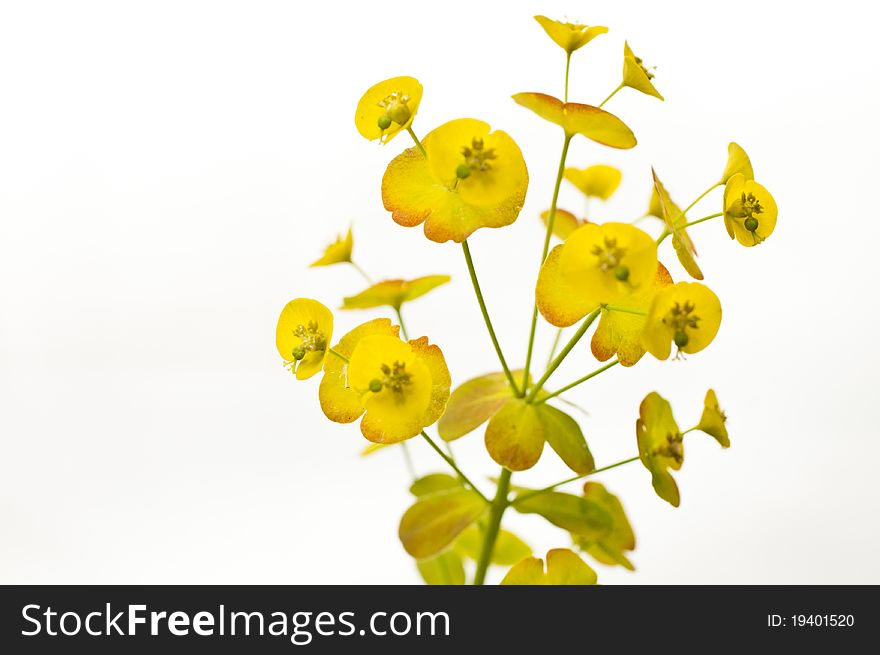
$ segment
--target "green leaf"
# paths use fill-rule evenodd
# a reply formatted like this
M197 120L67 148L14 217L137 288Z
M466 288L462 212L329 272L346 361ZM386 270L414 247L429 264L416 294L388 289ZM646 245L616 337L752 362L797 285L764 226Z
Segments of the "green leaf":
M466 381L452 392L444 414L440 419L438 425L439 435L446 441L453 441L472 431L491 418L513 395L504 372L498 372L485 375Z
M422 497L404 513L399 526L399 537L406 551L417 560L432 557L451 544L454 539L466 528L482 516L487 508L487 503L474 491L459 488Z
M570 416L558 409L546 404L537 404L538 418L543 426L544 438L565 463L576 473L584 476L595 468L594 461L578 423Z
M424 581L429 585L463 585L465 581L465 573L461 557L451 549L431 558L416 561L417 567Z
M485 445L491 457L499 464L513 471L521 471L531 468L539 461L544 445L544 427L535 404L527 403L522 398L510 398L490 420L485 433Z
M414 496L419 497L443 491L460 488L462 483L456 477L443 473L434 473L422 477L413 482L409 490Z
M611 493L601 484L597 482L585 482L583 493L585 497L603 506L608 512L612 520L611 528L607 534L598 540L590 540L573 534L574 541L586 552L601 563L609 565L619 565L634 571L634 567L623 552L635 549L635 537L623 507L618 497Z
M540 558L528 557L512 567L500 584L505 585L592 585L597 583L597 576L594 570L590 567L575 553L568 549L555 549L548 551L546 558L547 562L546 573L544 569L544 563Z
M520 500L514 500L513 505L518 512L539 514L553 524L572 533L591 540L599 540L605 537L611 529L613 520L608 510L601 504L592 499L561 492L547 492Z
M502 529L498 532L490 563L505 566L509 566L532 554L531 547L510 531ZM463 556L478 562L483 541L482 534L478 526L472 525L460 534L454 545L454 549Z

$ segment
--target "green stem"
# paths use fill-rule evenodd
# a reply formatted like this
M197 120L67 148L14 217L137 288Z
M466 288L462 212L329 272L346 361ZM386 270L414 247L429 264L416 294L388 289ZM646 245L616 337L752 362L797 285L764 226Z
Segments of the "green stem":
M714 184L707 189L694 200L682 213L686 215L688 211L692 208L701 200L713 190L723 184L719 182Z
M533 402L547 380L551 376L582 337L590 326L600 314L601 309L598 308L589 314L577 331L547 369L543 375L531 389L526 399L527 404Z
M350 362L349 361L349 358L343 355L337 351L332 348L328 348L328 352L334 355L342 360L346 363Z
M423 145L414 132L411 126L407 126L407 130L414 142L424 156L427 158L427 154L426 150Z
M615 360L601 367L587 375L551 393L543 397L537 404L543 403L550 399L555 397L569 390L611 368L620 362L616 359Z
M469 247L466 239L462 243L462 248L472 283L485 324L499 360L502 366L503 370L512 389L517 396L520 393L502 351L486 307L484 299L476 273Z
M629 463L640 459L636 456L599 469L595 469L587 474L572 477L541 489L523 494L515 498L511 504L514 505L527 499L553 491L557 488L566 484L585 478Z
M551 364L554 357L563 333L564 328L558 328L546 363L545 368Z
M568 103L569 78L569 74L571 59L571 53L567 51L566 58L565 76L564 95L564 102Z
M402 315L400 307L394 307L395 312L401 329L401 332L405 341L409 340L408 334L405 325Z
M618 312L642 316L646 316L647 312L646 311L627 308L615 305L605 305L605 309Z
M474 578L473 585L483 585L500 528L503 515L509 504L508 497L510 485L511 471L503 467L497 485L496 494L491 505L489 520L486 528Z
M557 202L561 184L564 174L565 164L571 140L573 135L566 133L557 173L547 224L542 252L541 263L542 266L547 257L556 216ZM538 313L537 305L535 303L531 321L527 352L522 383L522 394L526 393L529 383L530 366L533 352Z
M720 212L683 224L675 229L681 230L718 217L722 216L724 212ZM659 246L671 233L667 227L657 240L656 243Z
M407 443L404 441L400 443L404 456L406 467L414 483L417 480L418 476L417 476L413 462Z
M373 281L370 276L366 273L364 269L358 265L355 261L351 260L350 259L349 263L365 280L368 284L372 285Z
M602 108L610 99L622 89L624 88L624 84L622 82L618 87L607 96L598 106L598 108Z
M463 483L470 487L478 496L488 503L488 499L481 493L479 489L459 468L453 459L446 455L443 451L430 437L424 430L420 434L429 444L447 463L455 472Z

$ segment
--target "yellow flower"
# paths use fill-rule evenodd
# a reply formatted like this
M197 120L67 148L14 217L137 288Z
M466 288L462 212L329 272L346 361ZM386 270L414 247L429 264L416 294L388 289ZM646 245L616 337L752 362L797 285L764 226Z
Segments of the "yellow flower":
M600 361L606 361L616 354L621 365L628 367L636 364L646 352L642 342L642 335L647 319L647 314L658 291L673 284L671 276L663 264L658 262L657 270L652 283L644 285L628 296L619 300L613 305L608 305L602 308L600 321L591 341L592 354Z
M598 35L606 33L609 28L600 26L590 26L573 23L556 21L539 15L534 17L553 41L566 51L569 55L586 44Z
M291 301L283 308L276 327L276 346L287 367L301 380L307 379L320 371L326 355L333 329L333 316L329 309L317 301L305 298L299 298Z
M432 275L418 278L409 281L398 279L381 281L371 286L357 295L344 298L342 309L364 309L382 306L388 306L398 309L406 302L413 300L424 295L437 287L447 283L451 280L450 276L442 275Z
M670 356L672 343L678 347L678 352L691 354L701 351L711 343L718 331L722 315L721 305L717 296L707 287L699 283L680 282L672 286L663 288L655 296L645 324L642 340L645 349L660 360L665 360Z
M676 483L668 469L679 470L682 466L684 454L683 447L683 434L676 423L670 404L656 392L651 392L644 399L640 405L636 429L640 460L652 475L652 485L659 496L677 508L680 503L680 494Z
M578 219L572 212L558 207L556 210L553 228L553 234L564 241L580 226L589 222L585 219ZM541 219L545 226L549 223L550 210L545 210L540 215Z
M751 247L763 242L775 229L778 211L775 201L767 189L753 180L747 180L741 172L730 177L725 187L724 196L724 222L731 239L735 238L744 246Z
M562 127L567 137L579 134L606 146L622 149L633 148L638 142L629 127L614 115L594 106L576 103L565 103L552 96L540 93L520 93L513 96L514 102L529 109L542 118Z
M612 166L599 164L591 166L584 169L568 168L564 169L564 177L576 187L587 197L593 197L608 200L620 185L622 174L620 170Z
M726 448L730 446L729 437L726 426L727 417L724 412L720 407L714 390L709 389L706 394L704 401L704 409L699 423L696 428L715 438L721 446Z
M528 172L520 149L509 135L500 130L492 132L488 124L474 119L458 119L442 125L425 136L423 144L428 154L427 158L416 148L407 149L389 164L382 181L382 195L385 208L392 212L392 219L400 225L411 227L424 223L424 233L430 240L441 243L450 240L461 242L480 227L503 227L515 221L523 205L528 185Z
M335 422L350 423L364 415L361 425L362 434L373 443L396 443L417 435L427 426L437 421L444 410L450 394L451 379L442 352L436 345L429 345L427 337L404 342L397 336L399 328L386 319L378 319L360 326L345 336L333 350L343 356L327 359L319 396L325 415Z
M637 57L625 41L624 50L623 85L637 90L662 100L664 100L663 96L657 91L652 82L654 75L644 64L641 58Z
M370 140L380 139L385 144L402 130L410 126L418 109L422 94L422 86L414 77L400 76L383 81L369 88L358 103L355 118L355 124L361 135Z
M353 238L351 227L345 237L340 236L331 244L327 246L322 256L309 265L312 267L327 266L340 263L350 263L352 260Z
M728 147L729 156L719 184L726 184L731 177L738 173L742 173L747 181L754 179L754 172L750 159L744 149L735 142L731 142Z
M654 240L643 231L631 225L622 223L606 223L602 225L588 224L580 227L568 237L565 243L553 249L541 269L536 288L536 300L539 309L547 321L558 327L572 325L601 304L612 303L626 297L651 282L657 270L657 250Z

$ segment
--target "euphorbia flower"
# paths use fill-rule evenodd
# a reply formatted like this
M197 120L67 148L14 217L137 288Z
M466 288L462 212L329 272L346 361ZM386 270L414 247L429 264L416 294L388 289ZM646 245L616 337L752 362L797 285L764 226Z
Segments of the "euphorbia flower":
M382 306L388 306L399 310L404 303L420 297L437 287L447 283L451 280L450 276L444 275L430 275L407 281L398 279L380 281L355 296L345 297L341 309L364 309Z
M747 180L741 172L730 177L725 187L724 196L724 222L731 239L735 238L744 246L751 247L763 242L775 229L778 211L775 201L767 189L753 180Z
M410 148L391 161L383 177L382 195L385 208L392 212L392 219L400 225L411 227L424 223L425 236L436 242L452 241L461 242L480 227L501 227L514 223L522 207L528 185L528 172L520 149L509 135L499 130L493 132L488 124L474 119L458 119L445 124L430 132L422 141L427 157L417 148Z
M570 182L588 198L598 198L604 201L609 199L619 186L623 175L620 170L612 166L600 164L581 169L571 168L565 168L563 177Z
M355 119L356 126L361 135L370 140L380 139L385 144L402 130L410 126L418 109L422 94L422 86L414 77L402 76L388 79L373 86L365 92L358 103Z
M673 344L678 348L678 353L696 353L708 346L716 335L720 325L722 314L721 305L717 296L705 285L698 283L679 282L673 286L663 288L656 295L649 311L642 336L642 342L646 350L659 359L664 360L668 358Z
M534 17L553 41L566 51L569 55L583 46L597 36L608 31L608 27L596 26L590 26L574 23L558 21L539 15Z
M629 127L614 115L597 107L577 103L563 102L556 98L542 93L518 93L512 97L516 103L531 110L539 116L563 128L568 139L578 133L598 143L614 148L627 149L634 147L637 141Z
M644 64L641 58L637 57L625 41L624 47L623 86L627 86L664 101L663 96L657 91L652 82L654 75Z
M350 227L345 237L339 236L336 241L327 246L322 256L309 265L315 267L327 266L342 263L352 263L353 237L351 228Z
M283 308L276 327L276 346L287 367L301 380L309 378L321 370L333 332L333 316L329 309L317 301L305 298L299 298L291 301Z
M565 243L553 249L541 268L536 288L536 299L538 308L546 320L557 327L571 326L601 304L613 303L630 295L652 281L657 269L657 250L654 240L646 233L632 225L612 222L600 225L592 224L584 225L571 234Z
M699 423L696 428L713 437L725 448L730 446L729 438L726 426L727 417L724 412L720 407L714 390L709 389L706 394L704 401L704 409Z
M640 404L638 419L636 423L636 433L640 459L643 464L652 474L652 485L659 496L677 508L680 503L680 494L676 483L668 469L679 470L682 465L684 456L683 443L683 434L676 423L670 404L656 392L650 392Z
M343 356L328 360L320 391L322 409L331 420L343 423L352 422L364 414L360 429L366 438L375 443L396 443L415 436L438 419L444 410L450 394L450 376L441 350L435 345L429 345L427 337L404 342L397 336L399 328L386 319L378 319L358 327L343 338L333 351Z

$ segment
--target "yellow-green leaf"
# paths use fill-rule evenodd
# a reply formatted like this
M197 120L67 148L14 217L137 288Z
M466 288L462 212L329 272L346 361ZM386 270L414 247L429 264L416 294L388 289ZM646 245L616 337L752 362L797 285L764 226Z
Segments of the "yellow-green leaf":
M560 410L547 404L541 403L536 406L539 419L543 426L543 434L546 441L566 464L576 473L583 475L594 469L594 461L578 423L571 417Z
M652 168L655 191L667 231L672 234L672 244L678 258L684 269L695 279L702 280L704 276L695 259L697 253L694 245L684 226L687 221L686 216L678 206L674 203Z
M610 531L613 519L606 507L591 498L560 492L548 492L514 501L513 506L518 512L539 514L553 524L572 533L595 541L604 538Z
M485 375L466 381L452 392L444 414L440 419L438 425L439 436L447 441L452 441L461 437L475 429L495 415L498 411L513 395L506 376L502 371Z
M427 559L417 560L417 567L424 581L429 585L463 585L465 581L465 573L461 557L452 550L448 550L436 556Z
M619 564L630 570L635 570L632 564L625 555L623 551L632 551L635 547L635 537L623 507L618 497L611 493L601 484L597 482L586 482L583 491L584 497L594 501L605 508L611 517L611 527L607 534L597 540L590 540L576 535L572 535L575 542L587 553L601 563L609 565Z
M417 560L434 556L451 544L456 537L483 514L487 507L486 502L475 492L461 488L449 491L431 494L420 499L405 512L399 525L399 537L406 551Z
M359 453L363 457L369 456L378 451L393 445L395 444L377 443L370 443Z
M519 471L529 469L537 463L542 453L544 445L544 428L535 405L520 398L510 398L490 420L485 433L485 445L491 457L498 463L513 471Z
M420 497L435 493L456 489L461 487L461 483L457 477L443 473L434 473L422 477L416 480L410 487L410 491L415 497Z
M500 584L505 585L592 585L597 583L597 576L594 570L590 567L576 554L568 549L555 549L548 551L546 558L547 562L546 573L544 569L544 563L540 558L528 557L512 567Z
M406 302L413 300L450 281L451 277L447 275L431 275L409 280L394 279L381 281L373 285L356 295L344 298L342 308L347 310L372 308L382 306L388 306L398 309Z
M501 529L498 534L490 560L492 564L509 566L532 554L531 547L510 531ZM454 545L454 549L461 555L470 559L478 561L483 541L481 530L476 525L472 525L460 534Z

